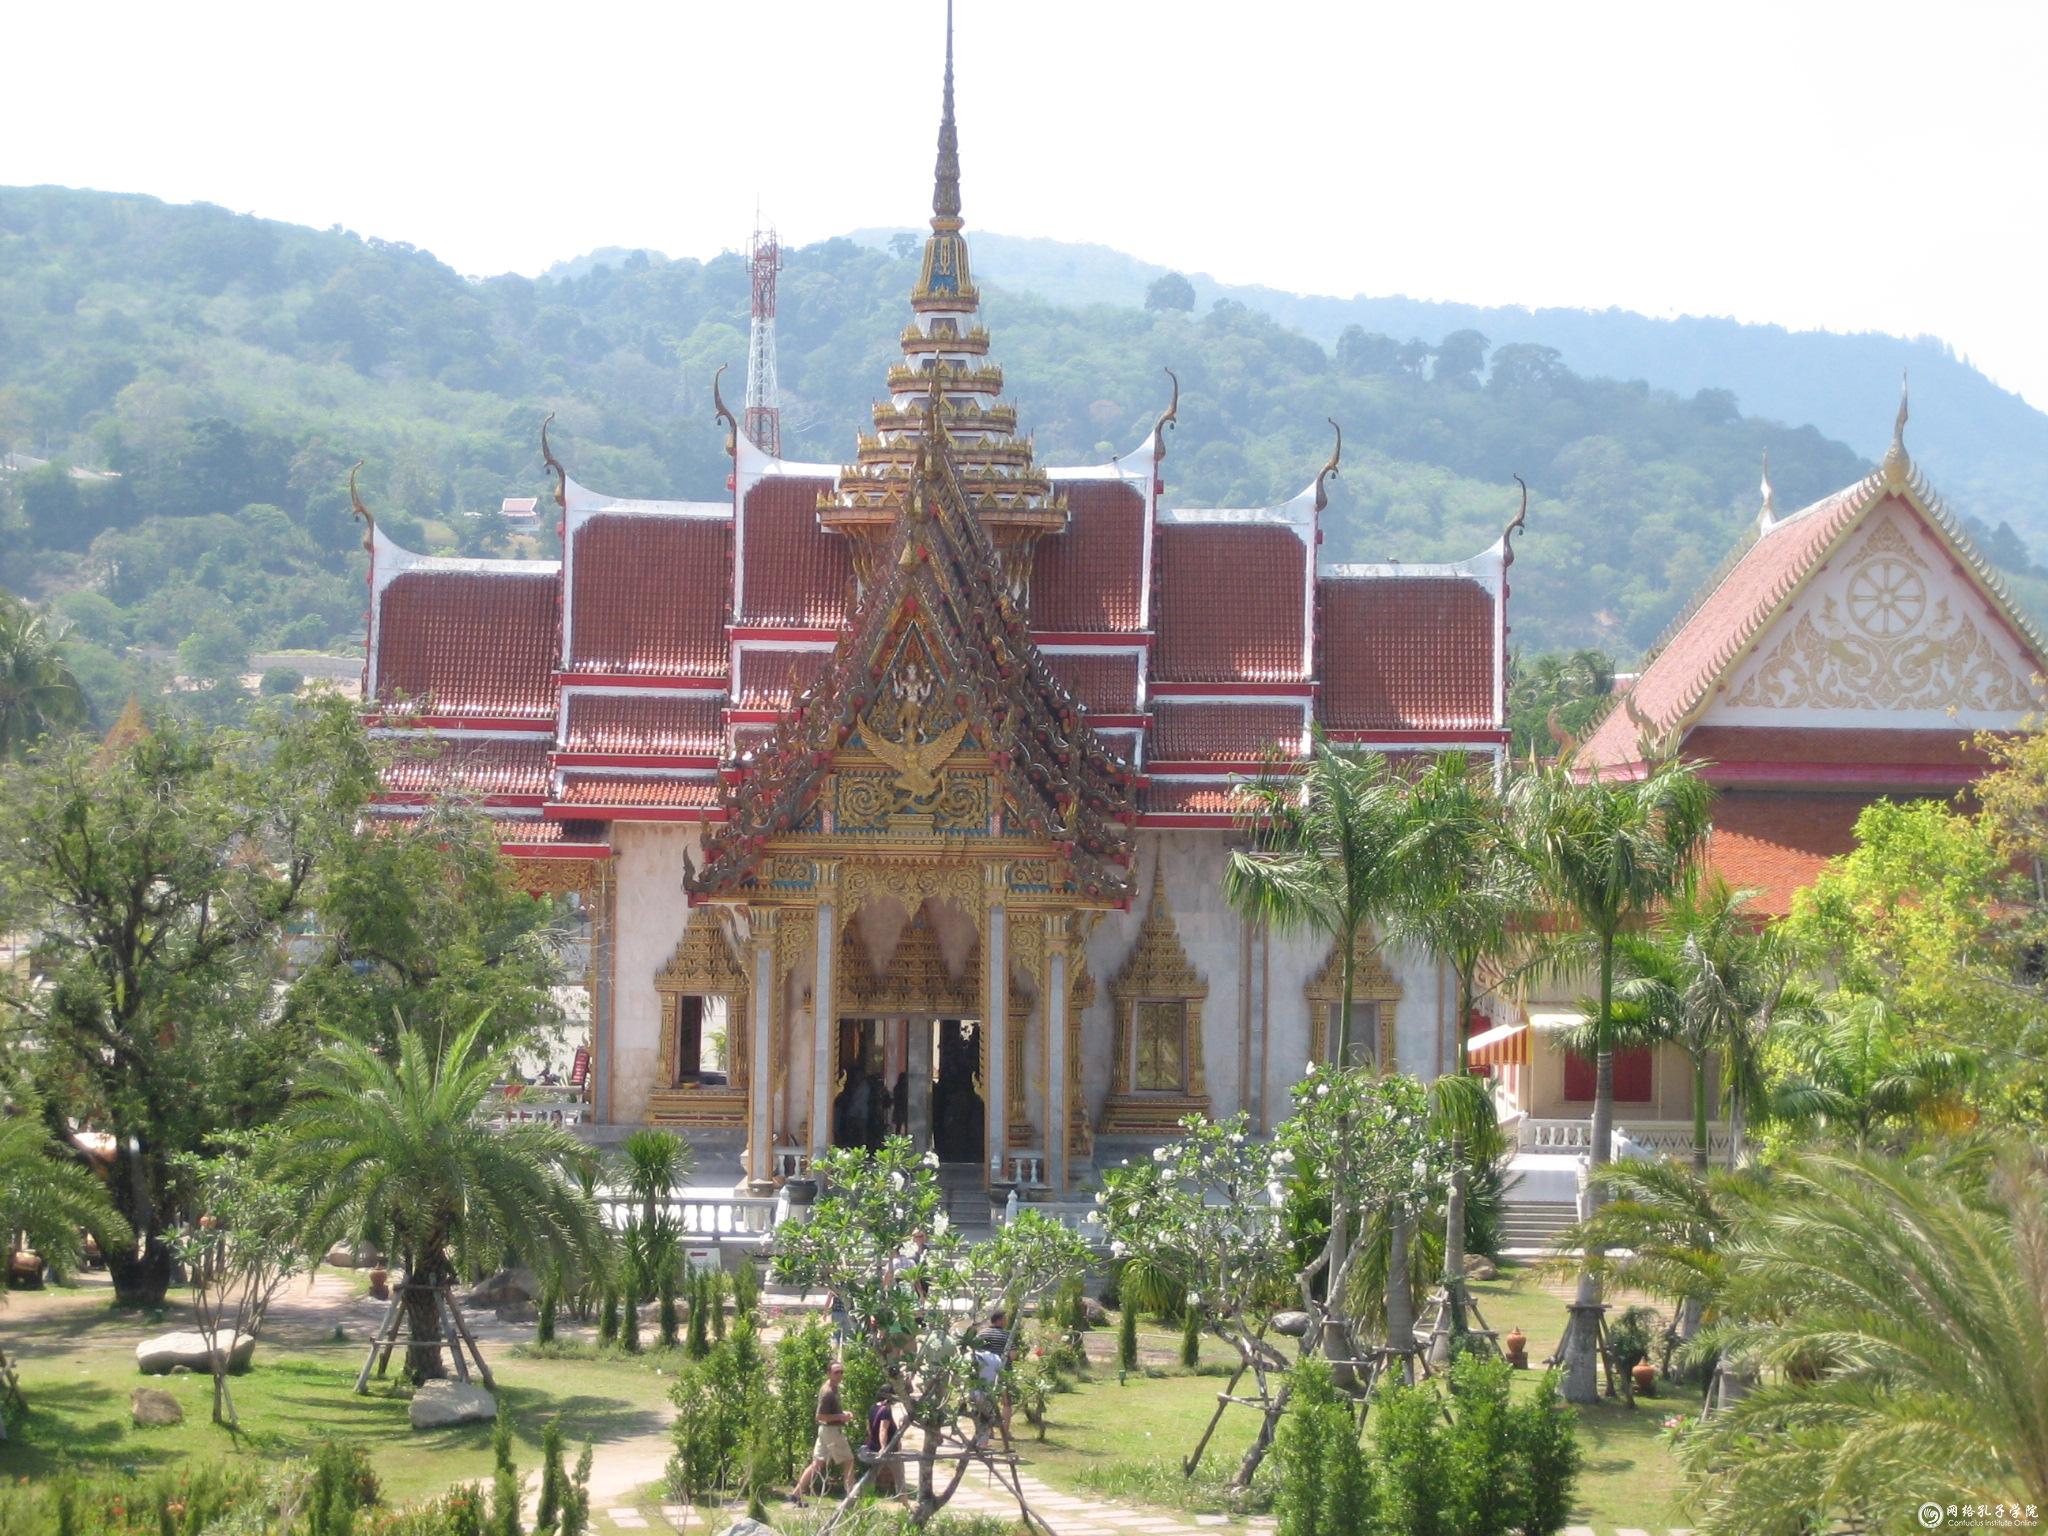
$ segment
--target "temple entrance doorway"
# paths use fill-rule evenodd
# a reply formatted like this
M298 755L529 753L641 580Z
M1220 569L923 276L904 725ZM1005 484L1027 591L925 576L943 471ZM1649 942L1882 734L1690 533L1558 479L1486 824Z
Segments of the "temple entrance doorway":
M980 1086L979 1021L922 1016L842 1017L839 1022L832 1108L832 1145L875 1150L888 1135L909 1135L920 1151L935 1151L942 1163L980 1164L985 1150L986 1121Z

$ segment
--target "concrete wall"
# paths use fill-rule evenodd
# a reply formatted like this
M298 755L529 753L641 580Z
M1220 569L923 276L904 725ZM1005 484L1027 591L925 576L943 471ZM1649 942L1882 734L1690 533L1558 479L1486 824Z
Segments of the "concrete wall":
M660 1005L653 981L679 944L689 914L683 887L685 855L701 854L701 833L693 823L614 823L616 897L615 1002L613 1023L611 1117L615 1123L634 1124L643 1121L656 1073L659 1054Z

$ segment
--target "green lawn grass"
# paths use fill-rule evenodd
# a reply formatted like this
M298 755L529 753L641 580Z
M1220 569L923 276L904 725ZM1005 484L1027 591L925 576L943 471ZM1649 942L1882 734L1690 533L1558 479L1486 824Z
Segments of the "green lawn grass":
M1017 1418L1018 1451L1047 1483L1078 1494L1124 1499L1204 1512L1226 1512L1224 1489L1257 1429L1257 1410L1236 1405L1226 1409L1193 1480L1182 1475L1181 1459L1191 1452L1216 1406L1216 1394L1228 1384L1226 1351L1215 1340L1204 1340L1202 1375L1190 1375L1178 1365L1178 1331L1139 1330L1145 1373L1119 1384L1114 1364L1114 1329L1096 1329L1089 1337L1091 1372L1075 1390L1050 1399L1045 1441ZM1681 1523L1679 1468L1660 1427L1664 1416L1696 1407L1690 1399L1657 1398L1628 1407L1617 1400L1580 1410L1579 1430L1584 1456L1574 1520L1604 1529L1619 1526L1655 1527ZM1529 1335L1529 1354L1537 1363L1554 1348L1566 1315L1564 1300L1510 1270L1502 1280L1475 1285L1474 1292L1488 1323L1504 1334L1517 1325ZM1269 1502L1261 1477L1248 1508L1258 1511ZM1517 1392L1533 1389L1534 1370L1515 1379Z
M390 1502L404 1502L463 1481L486 1478L492 1464L489 1424L416 1432L408 1422L408 1391L395 1373L360 1397L351 1391L367 1342L320 1342L301 1338L259 1345L254 1370L231 1381L242 1427L239 1434L211 1424L211 1380L204 1373L145 1378L136 1371L132 1349L139 1337L183 1325L175 1309L160 1327L109 1311L102 1287L45 1304L33 1322L0 1309L0 1340L16 1361L27 1408L0 1449L0 1479L41 1478L64 1466L155 1471L194 1457L279 1458L306 1454L323 1440L344 1436L365 1446ZM549 1416L561 1412L570 1444L657 1434L670 1419L661 1357L543 1360L487 1344L501 1411L512 1418L521 1467L538 1467L540 1435ZM170 1391L186 1415L181 1425L141 1430L130 1422L130 1392L143 1384Z

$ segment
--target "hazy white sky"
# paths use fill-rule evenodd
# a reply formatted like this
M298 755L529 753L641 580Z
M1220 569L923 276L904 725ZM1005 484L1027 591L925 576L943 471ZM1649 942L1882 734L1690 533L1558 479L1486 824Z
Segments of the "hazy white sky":
M959 0L957 49L966 218L973 228L1101 242L1188 271L1302 291L1720 314L1800 326L1938 334L2038 405L2048 406L2048 307L2040 293L2048 224L2048 3L1644 1L1623 4L1125 0ZM787 239L804 242L864 225L918 222L927 212L941 51L941 0L671 0L662 4L186 4L29 0L10 9L0 101L0 180L136 191L417 243L464 272L532 271L599 245L641 245L701 257L744 241L758 196Z

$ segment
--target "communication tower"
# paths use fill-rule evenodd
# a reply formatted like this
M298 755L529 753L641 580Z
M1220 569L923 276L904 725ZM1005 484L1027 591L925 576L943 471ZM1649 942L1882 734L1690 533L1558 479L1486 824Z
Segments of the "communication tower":
M750 244L751 310L749 361L743 428L748 439L768 454L780 456L780 412L775 340L776 276L782 264L776 233L771 227L765 231L757 227Z

